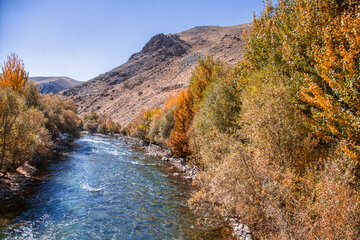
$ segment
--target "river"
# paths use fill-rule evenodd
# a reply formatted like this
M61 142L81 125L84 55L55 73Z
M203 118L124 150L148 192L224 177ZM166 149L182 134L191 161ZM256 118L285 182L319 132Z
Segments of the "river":
M196 225L198 217L187 207L187 200L189 196L189 185L182 179L173 175L168 165L139 151L131 149L127 144L115 139L92 136L84 136L76 141L79 147L64 155L42 165L40 170L36 176L37 180L15 199L1 204L0 229L0 239L142 239L217 239L225 237L213 231L204 230Z

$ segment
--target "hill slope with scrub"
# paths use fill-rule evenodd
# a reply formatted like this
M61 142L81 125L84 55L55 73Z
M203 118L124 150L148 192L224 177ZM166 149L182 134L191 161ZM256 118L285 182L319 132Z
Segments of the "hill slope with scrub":
M176 94L180 91L188 86L188 80L191 75L191 71L196 64L199 57L211 55L231 64L238 62L242 57L244 46L242 38L243 28L249 28L248 24L229 27L207 26L202 27L198 27L176 34L159 34L151 38L141 51L132 55L126 63L110 71L79 85L65 91L61 94L72 100L77 104L79 113L83 115L95 112L116 121L120 122L121 125L125 125L135 118L139 111L157 106L162 107L169 94Z

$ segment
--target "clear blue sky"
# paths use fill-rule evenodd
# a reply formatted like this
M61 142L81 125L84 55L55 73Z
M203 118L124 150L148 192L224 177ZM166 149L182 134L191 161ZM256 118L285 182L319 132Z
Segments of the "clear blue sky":
M209 25L228 26L251 22L254 13L259 13L263 7L263 0L123 0L0 0L0 60L2 64L11 52L17 53L24 61L26 70L33 76L67 76L81 81L88 80L96 76L124 63L133 53L138 52L151 37L158 33L175 33L189 29L196 26Z

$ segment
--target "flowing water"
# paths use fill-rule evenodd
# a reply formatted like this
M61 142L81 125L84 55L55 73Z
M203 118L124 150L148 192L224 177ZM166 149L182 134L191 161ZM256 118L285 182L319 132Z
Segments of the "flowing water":
M119 140L92 136L84 136L76 142L82 146L67 154L43 165L37 176L38 180L30 186L16 199L0 205L0 238L5 239L126 239L217 239L223 237L215 233L210 233L197 227L196 223L197 217L187 206L186 200L189 196L189 187L181 178L173 176L169 170L169 166L155 158L149 157L140 152L133 150Z

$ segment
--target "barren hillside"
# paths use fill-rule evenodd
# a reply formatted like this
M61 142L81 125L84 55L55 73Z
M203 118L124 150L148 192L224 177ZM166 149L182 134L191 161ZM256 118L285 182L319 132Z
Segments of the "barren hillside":
M141 109L149 109L155 106L161 106L169 94L175 94L184 88L188 86L190 76L199 56L212 55L233 65L241 59L244 47L242 39L243 27L248 28L249 24L226 27L210 26L196 27L180 33L167 35L159 34L151 38L141 51L132 55L126 63L110 71L88 81L64 91L62 94L68 98L72 99L76 102L80 114L95 112L99 113L118 121L123 125L129 123L137 114Z

